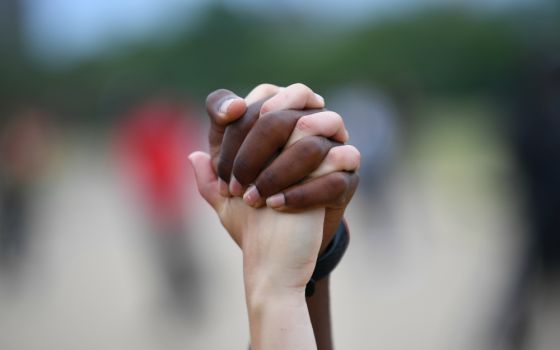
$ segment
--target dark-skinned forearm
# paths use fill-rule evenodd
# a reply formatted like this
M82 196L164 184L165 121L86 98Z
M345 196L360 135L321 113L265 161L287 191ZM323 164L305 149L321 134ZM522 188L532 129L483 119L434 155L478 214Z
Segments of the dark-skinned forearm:
M318 350L333 350L331 329L330 306L330 300L329 281L330 277L327 277L317 282L316 282L314 295L306 299L312 325Z

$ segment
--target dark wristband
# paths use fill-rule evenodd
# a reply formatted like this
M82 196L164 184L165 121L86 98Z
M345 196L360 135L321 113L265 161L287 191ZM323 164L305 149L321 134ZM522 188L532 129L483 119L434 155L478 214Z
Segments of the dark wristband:
M328 276L336 267L342 258L349 244L349 235L346 223L342 220L332 240L325 251L318 258L314 271L310 280L307 284L305 292L306 297L309 297L313 295L315 291L315 286L316 282Z

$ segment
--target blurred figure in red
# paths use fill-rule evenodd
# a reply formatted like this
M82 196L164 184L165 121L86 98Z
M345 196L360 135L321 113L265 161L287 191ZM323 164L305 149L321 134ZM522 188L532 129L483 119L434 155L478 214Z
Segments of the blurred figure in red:
M0 271L15 278L18 274L24 257L29 234L28 229L30 205L29 194L33 185L46 161L48 150L48 141L49 137L47 116L39 110L33 109L27 109L15 114L3 124L0 130Z
M157 241L158 254L171 297L173 311L196 311L197 277L194 258L189 252L185 225L188 221L188 197L186 184L192 183L189 178L191 174L187 169L187 157L198 145L199 126L189 116L188 109L184 106L166 99L155 98L147 101L134 108L126 114L125 119L118 130L117 141L121 163L124 167L127 184L131 184L146 214L150 231L154 233Z

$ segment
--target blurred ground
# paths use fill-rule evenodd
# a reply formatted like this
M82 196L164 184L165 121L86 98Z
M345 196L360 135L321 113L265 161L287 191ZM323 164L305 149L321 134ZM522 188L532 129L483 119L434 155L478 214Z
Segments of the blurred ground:
M519 225L515 205L507 190L507 157L476 130L466 118L463 125L449 125L436 118L432 126L437 129L419 139L409 161L400 162L387 186L383 200L374 202L365 194L359 194L348 211L352 237L351 248L333 278L333 314L336 346L340 349L482 349L499 308L519 251ZM191 227L194 250L204 276L201 281L204 298L200 303L202 315L193 319L167 313L162 304L161 278L157 274L148 237L142 234L141 220L132 213L119 186L102 141L76 137L68 141L55 175L45 179L36 195L33 226L34 237L23 279L16 284L0 281L0 349L7 349L204 349L245 349L249 338L244 306L240 253L222 229L208 206L197 199L195 221ZM541 339L557 336L553 329L540 328ZM544 343L531 348L549 350Z

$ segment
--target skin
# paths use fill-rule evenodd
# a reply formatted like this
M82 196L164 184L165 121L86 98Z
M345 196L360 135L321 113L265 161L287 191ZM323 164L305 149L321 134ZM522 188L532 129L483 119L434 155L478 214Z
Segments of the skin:
M244 100L228 90L218 90L210 94L207 99L207 110L211 123L211 130L209 135L210 151L213 166L221 180L220 186L222 195L242 196L253 181L260 195L254 206L259 207L265 204L265 199L279 194L282 204L273 206L277 210L285 212L295 212L317 207L325 207L326 211L321 251L325 249L332 238L342 218L346 207L354 193L359 181L358 174L337 163L331 167L340 169L324 175L313 181L304 181L329 153L348 140L348 135L339 115L340 125L334 124L335 133L325 132L324 123L325 118L308 118L308 116L324 114L323 110L314 109L323 103L322 97L309 105L304 105L316 95L308 87L302 88L300 83L283 89L268 84L263 84L252 91ZM359 152L351 146L346 146L348 151L336 161L353 165L352 170L356 170L359 165L360 157ZM278 156L278 152L288 143L294 129L299 132L299 138L291 137L294 144ZM221 106L227 101L232 101L225 110ZM293 110L295 108L314 108L306 111ZM290 110L275 110L286 107L293 108ZM287 99L284 95L288 95L292 99ZM247 102L253 103L247 107Z
M322 225L324 218L324 209L315 209L300 213L282 213L269 208L256 209L246 205L240 197L223 197L219 194L217 175L212 169L210 156L201 152L195 152L188 157L193 165L200 193L215 210L223 225L232 237L238 237L243 253L243 270L252 345L254 349L316 349L315 340L311 323L305 300L305 286L312 274L322 238Z
M336 113L322 110L325 101L302 84L294 84L284 90L267 84L256 88L243 101L227 90L218 90L208 96L207 108L212 124L209 136L210 156L196 151L190 158L194 167L200 192L216 211L224 226L243 251L244 274L253 348L308 348L331 349L328 278L317 283L315 296L306 301L304 296L305 286L310 277L320 250L328 244L357 185L357 175L353 172L359 167L359 152L351 146L341 146L349 138L341 118ZM274 208L260 208L266 204Z

